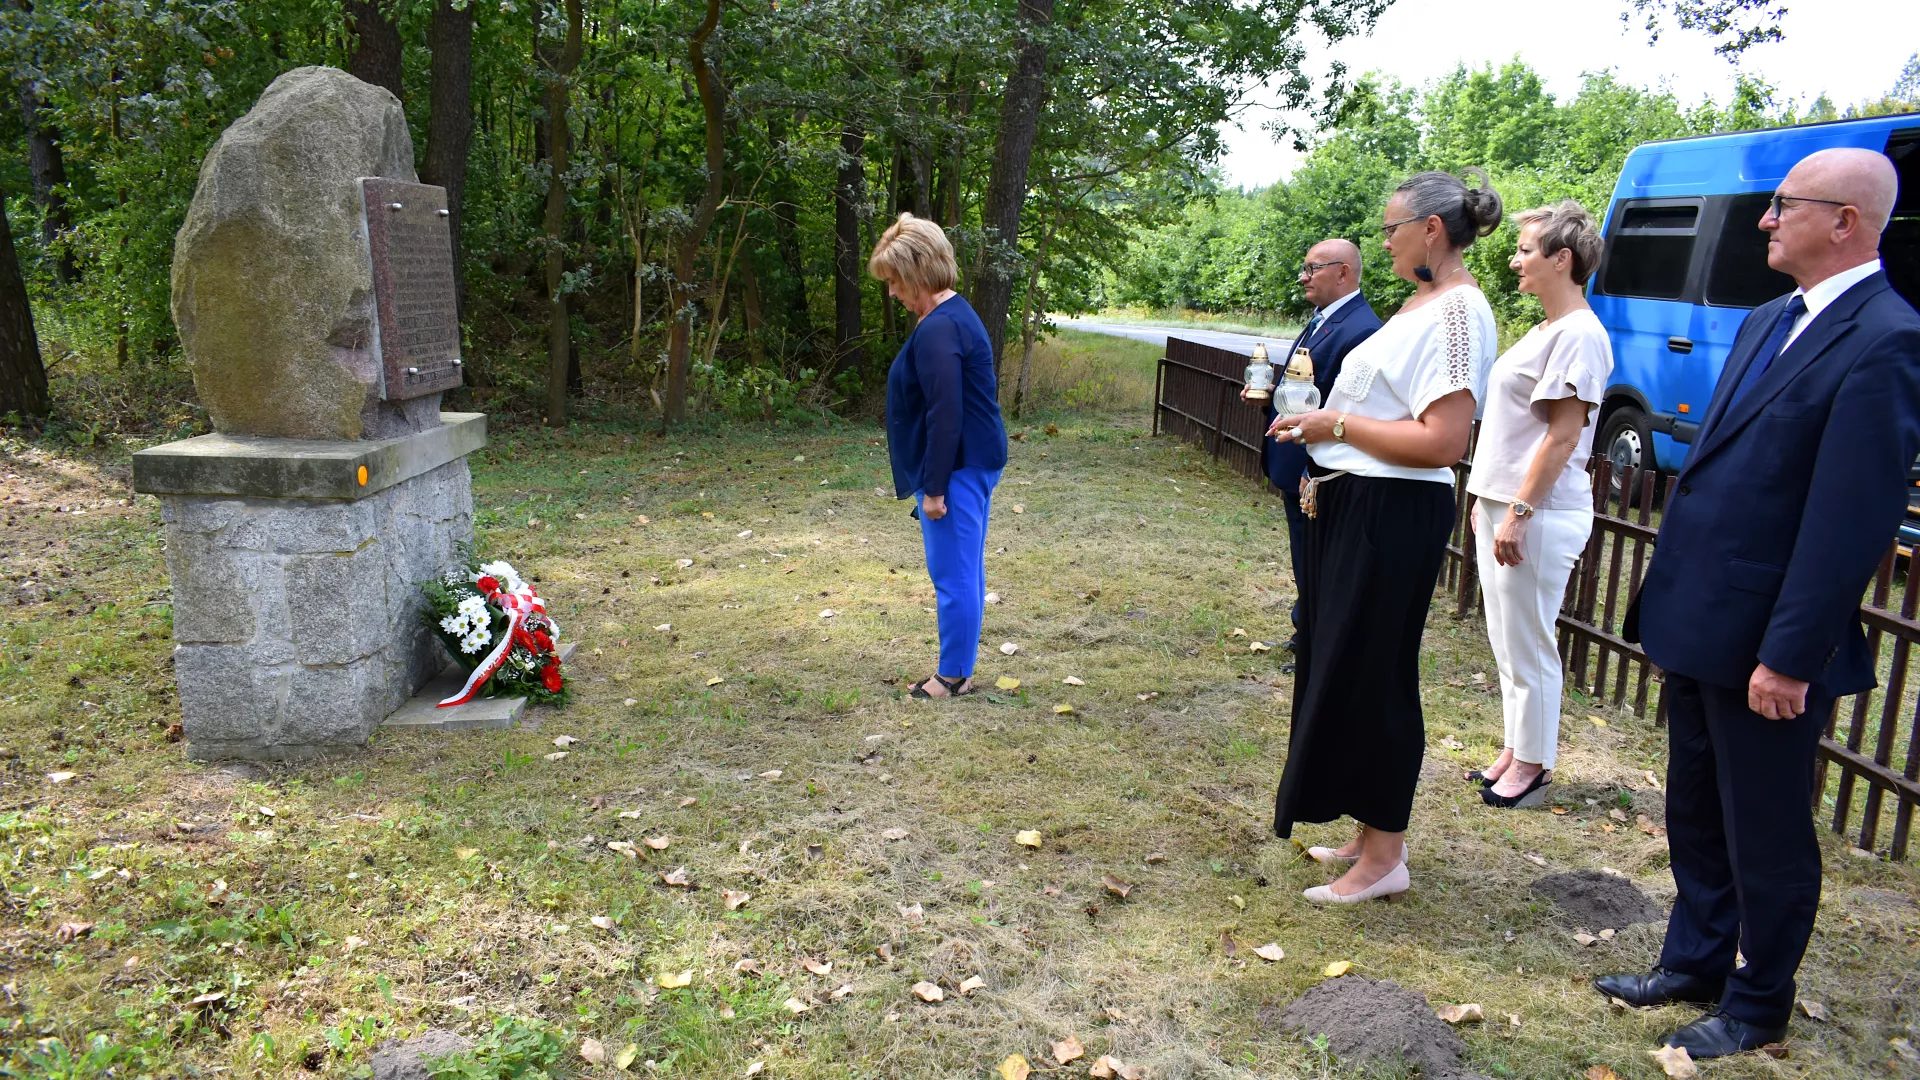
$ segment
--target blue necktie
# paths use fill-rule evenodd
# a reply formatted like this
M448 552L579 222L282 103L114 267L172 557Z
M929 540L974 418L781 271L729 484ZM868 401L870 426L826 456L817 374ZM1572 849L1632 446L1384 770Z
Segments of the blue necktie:
M1808 310L1803 295L1797 294L1789 298L1772 331L1761 350L1749 364L1728 403L1729 410L1764 375L1773 360L1784 347L1795 321Z
M1321 313L1316 312L1304 329L1295 345L1296 349L1306 346L1307 342L1317 330L1323 321L1324 317Z

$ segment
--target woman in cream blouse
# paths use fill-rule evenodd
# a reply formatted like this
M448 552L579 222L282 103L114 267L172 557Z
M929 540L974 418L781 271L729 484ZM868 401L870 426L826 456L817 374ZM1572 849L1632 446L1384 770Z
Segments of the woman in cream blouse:
M1360 823L1359 835L1339 849L1313 847L1309 853L1326 864L1353 864L1340 879L1304 893L1314 903L1349 903L1398 895L1409 888L1405 838L1425 744L1418 679L1420 638L1455 516L1452 467L1466 451L1474 408L1497 345L1493 315L1462 259L1464 249L1499 225L1502 204L1483 173L1476 187L1444 172L1423 172L1400 184L1387 203L1381 232L1396 275L1415 283L1414 294L1378 332L1348 353L1325 409L1276 419L1269 433L1305 443L1312 459L1302 507L1310 514L1305 535L1299 640L1288 757L1276 799L1275 832L1288 838L1296 822L1327 822L1348 815Z

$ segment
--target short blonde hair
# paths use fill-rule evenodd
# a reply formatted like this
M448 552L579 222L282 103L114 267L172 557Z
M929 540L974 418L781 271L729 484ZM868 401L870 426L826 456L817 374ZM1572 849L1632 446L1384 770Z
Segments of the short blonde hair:
M885 231L876 244L867 267L874 277L913 289L934 293L955 288L958 278L957 264L952 246L942 228L936 223L902 212L896 222Z
M1542 256L1550 258L1563 249L1572 252L1571 276L1575 284L1584 285L1598 267L1605 244L1588 212L1576 201L1568 199L1557 205L1526 210L1514 219L1522 230L1531 224L1539 224L1536 235Z

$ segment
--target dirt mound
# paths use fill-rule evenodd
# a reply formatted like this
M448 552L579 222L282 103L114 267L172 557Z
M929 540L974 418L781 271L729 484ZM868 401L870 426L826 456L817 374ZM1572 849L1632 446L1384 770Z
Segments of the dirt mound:
M1477 1076L1465 1067L1466 1045L1445 1022L1438 1019L1425 996L1389 981L1348 976L1322 981L1289 1006L1280 1017L1281 1028L1310 1037L1325 1036L1328 1050L1340 1060L1356 1064L1374 1062L1397 1065L1403 1061L1416 1068L1425 1080L1477 1080Z
M1656 923L1665 921L1665 916L1656 904L1626 879L1592 870L1583 870L1541 877L1530 887L1534 894L1553 901L1565 918L1576 926L1588 930L1623 929L1635 923Z

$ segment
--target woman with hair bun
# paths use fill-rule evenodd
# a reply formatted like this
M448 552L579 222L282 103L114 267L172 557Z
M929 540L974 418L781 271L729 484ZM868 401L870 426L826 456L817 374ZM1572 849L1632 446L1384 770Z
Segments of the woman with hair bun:
M1325 409L1276 419L1267 434L1305 444L1311 459L1301 505L1308 516L1302 563L1301 610L1288 756L1276 799L1275 833L1289 838L1296 822L1324 823L1346 815L1360 822L1359 834L1339 849L1312 847L1308 853L1325 864L1352 864L1340 879L1304 893L1310 903L1341 904L1397 896L1410 888L1405 839L1425 745L1419 686L1419 644L1455 514L1452 467L1467 450L1474 409L1496 349L1495 319L1462 258L1464 249L1499 225L1503 206L1483 171L1468 170L1476 185L1445 172L1422 172L1399 184L1387 202L1381 229L1394 274L1415 284L1414 294L1379 331L1348 353Z
M1527 807L1542 801L1555 762L1563 679L1556 639L1556 619L1573 566L1587 544L1593 521L1593 496L1587 470L1594 434L1592 424L1614 362L1608 333L1585 301L1584 285L1599 263L1603 242L1588 213L1570 200L1519 214L1520 235L1510 266L1519 276L1518 291L1538 296L1547 317L1494 363L1468 490L1477 499L1472 516L1489 636L1498 666L1505 727L1505 749L1491 767L1466 774L1469 781L1481 783L1482 800L1497 808Z

